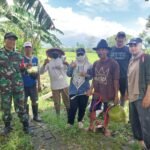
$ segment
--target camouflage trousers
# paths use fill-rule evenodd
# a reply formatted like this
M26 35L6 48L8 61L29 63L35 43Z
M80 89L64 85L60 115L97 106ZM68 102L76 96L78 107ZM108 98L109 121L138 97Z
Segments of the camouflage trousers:
M24 92L23 88L20 88L20 90L17 90L17 92L14 90L5 91L1 91L0 96L1 94L1 108L3 113L2 118L4 122L11 122L12 118L11 111L12 100L14 103L15 110L18 115L19 119L20 117L21 122L24 122L28 120L28 116L25 109L24 104Z

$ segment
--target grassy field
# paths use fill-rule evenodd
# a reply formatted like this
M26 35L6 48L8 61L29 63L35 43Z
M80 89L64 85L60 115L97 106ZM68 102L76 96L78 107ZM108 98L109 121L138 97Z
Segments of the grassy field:
M76 122L74 127L70 129L66 128L66 124L67 120L66 114L63 104L61 110L61 115L59 119L56 117L54 109L52 99L46 100L39 99L40 113L41 116L43 120L47 125L47 126L55 135L60 140L68 147L68 150L140 150L140 149L137 143L131 144L128 143L132 136L130 126L129 124L113 123L112 121L109 126L110 128L113 132L114 133L112 137L108 138L104 137L101 133L90 133L83 130L79 130L77 127L77 123ZM10 135L10 136L5 138L0 136L0 150L32 150L33 148L33 144L31 141L31 137L27 135L25 135L22 131L22 126L19 121L16 115L14 113L13 115L13 122L14 130ZM91 63L98 59L96 53L88 53L87 55ZM71 52L66 52L67 60L70 62L75 59L75 53ZM47 74L41 76L42 82L47 83L49 87L49 79ZM88 115L88 109L87 111L84 120L85 127L88 127L89 122ZM42 54L40 54L39 59L40 57L41 63L46 57ZM40 95L49 91L50 91L50 88L46 88ZM128 108L127 110L128 105L126 105L126 112L128 115ZM0 118L0 126L1 128L2 122L2 121ZM0 111L0 117L2 115Z

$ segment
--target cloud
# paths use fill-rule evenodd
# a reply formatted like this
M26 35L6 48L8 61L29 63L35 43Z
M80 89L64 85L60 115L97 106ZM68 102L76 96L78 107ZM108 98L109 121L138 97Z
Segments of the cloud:
M9 5L13 5L13 0L7 0L7 1Z
M98 9L102 11L112 11L112 10L116 11L120 10L118 11L123 11L128 9L129 0L112 0L114 1L110 0L79 0L79 3L78 1L77 5L81 5L86 6L90 8L91 8L95 7L93 8Z
M137 21L137 25L144 29L145 29L145 28L147 21L145 18L141 17L139 17Z
M150 7L150 1L147 1L143 0L141 3L141 0L133 0L135 6L136 5L140 7L140 9L149 9Z
M69 8L63 8L61 7L55 8L46 3L43 3L44 6L47 11L50 15L53 20L54 18L54 23L56 27L63 31L65 35L64 36L60 35L59 37L65 45L66 44L65 41L67 41L67 45L68 44L70 40L70 46L73 42L74 45L76 42L84 41L84 39L92 37L95 37L97 40L101 38L106 38L117 33L119 31L125 31L127 34L136 35L143 29L144 22L144 18L140 18L136 21L138 25L138 30L133 28L128 28L117 22L113 21L105 20L107 19L98 16L93 18L91 18L86 15L80 14L76 12L73 11L72 8L68 7Z

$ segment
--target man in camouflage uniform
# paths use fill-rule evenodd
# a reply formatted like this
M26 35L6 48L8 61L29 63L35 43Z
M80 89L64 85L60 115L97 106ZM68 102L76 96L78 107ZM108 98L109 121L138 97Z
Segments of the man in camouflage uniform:
M29 125L28 120L28 116L24 108L24 89L23 82L20 70L20 65L22 60L22 56L18 53L14 51L16 40L18 39L16 35L14 33L10 32L8 33L6 33L4 37L4 48L0 49L0 89L1 101L1 105L3 113L2 119L3 119L5 125L4 132L5 135L9 133L12 129L11 124L12 117L11 112L11 106L12 100L13 98L15 109L15 110L18 114L18 116L23 124L23 129L25 133L30 133Z

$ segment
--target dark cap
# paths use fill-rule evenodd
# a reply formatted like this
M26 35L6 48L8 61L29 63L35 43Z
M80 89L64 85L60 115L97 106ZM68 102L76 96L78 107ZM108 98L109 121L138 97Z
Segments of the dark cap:
M140 38L132 38L127 45L135 44L142 43L142 39Z
M16 40L19 38L12 32L8 32L10 33L6 33L4 37L4 39L13 38Z
M85 49L83 48L78 48L76 51L77 54L82 54L80 53L85 54Z
M118 37L119 39L119 37L123 38L127 37L126 36L125 32L121 31L117 33L116 37Z

